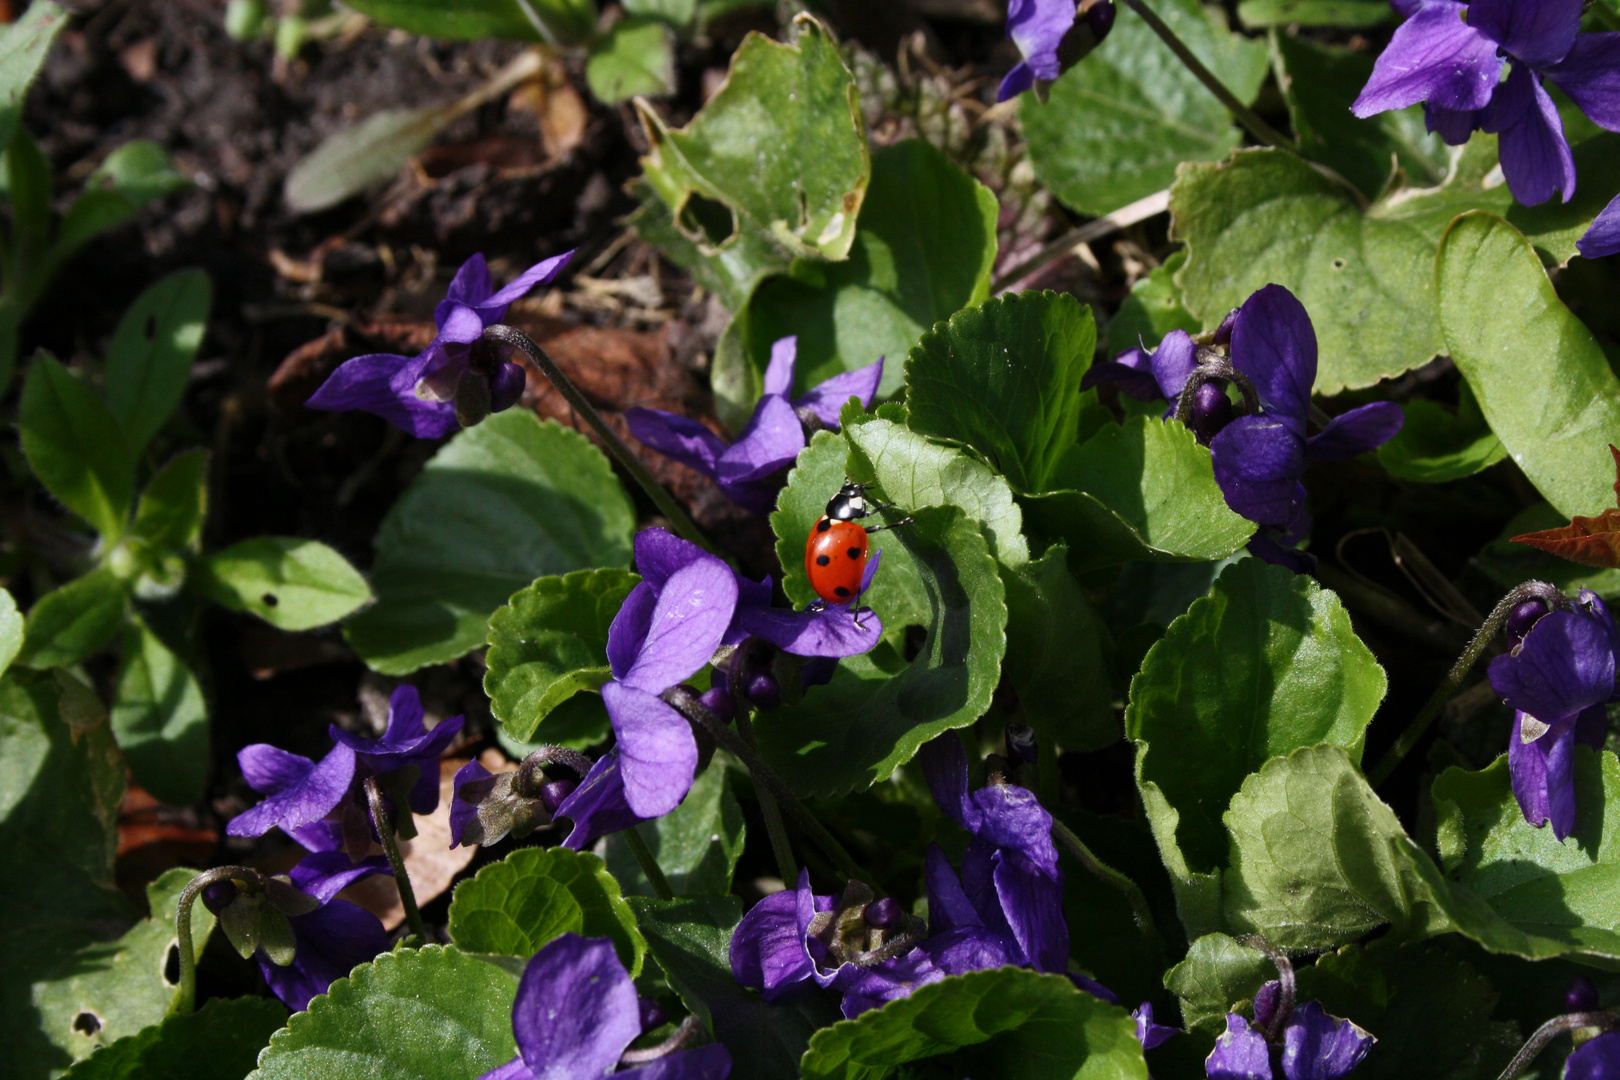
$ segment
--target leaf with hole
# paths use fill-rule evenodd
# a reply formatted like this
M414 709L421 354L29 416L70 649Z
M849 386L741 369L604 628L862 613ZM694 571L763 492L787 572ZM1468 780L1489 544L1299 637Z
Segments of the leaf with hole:
M281 1003L257 996L232 999L212 998L195 1013L165 1017L162 1022L106 1045L65 1072L63 1080L146 1080L158 1077L188 1080L238 1080L252 1070L260 1052L288 1017Z
M536 578L587 568L625 566L630 562L634 509L603 454L580 434L516 408L495 415L474 428L460 432L444 445L390 510L374 540L377 556L371 577L379 601L345 625L349 642L372 669L395 676L460 657L485 642L491 615Z
M198 560L192 580L203 595L229 609L254 614L279 629L297 631L327 625L349 615L372 598L365 579L337 551L317 541L288 537L261 536L245 540Z

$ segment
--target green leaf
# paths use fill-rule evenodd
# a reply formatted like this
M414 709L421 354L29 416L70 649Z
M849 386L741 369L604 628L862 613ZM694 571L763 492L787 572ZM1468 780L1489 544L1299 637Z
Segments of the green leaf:
M588 40L595 28L595 11L589 0L461 0L449 5L440 0L357 0L347 6L386 26L393 26L421 36L457 40L500 38L516 40L548 40L558 45L576 45Z
M21 113L23 100L30 85L41 69L55 36L67 24L68 12L48 0L41 0L30 5L20 18L0 34L0 146L9 146Z
M1225 1031L1225 1015L1241 1003L1252 1000L1263 983L1276 977L1276 969L1260 949L1243 945L1223 933L1211 933L1198 938L1190 946L1186 957L1165 974L1164 985L1180 999L1183 1022L1188 1030L1202 1031L1217 1036Z
M839 1019L838 1007L831 994L808 985L781 1003L769 1004L737 983L729 965L729 943L742 914L742 904L735 896L707 896L666 902L636 895L630 899L652 955L683 1003L711 1027L717 1039L727 1046L733 1062L730 1080L776 1080L797 1075L799 1062L813 1033Z
M417 1077L439 1080L474 1080L516 1057L511 1017L518 975L449 947L430 946L385 953L332 984L327 993L312 1000L308 1011L294 1014L273 1037L248 1080L370 1080Z
M111 725L137 783L162 802L180 806L193 804L202 797L209 762L208 709L201 687L186 663L165 645L137 615L125 625Z
M690 26L695 18L697 11L697 0L624 0L623 6L626 14L657 19L678 29Z
M1146 1080L1147 1071L1132 1019L1121 1008L1081 991L1067 977L1007 967L950 977L919 987L911 995L821 1030L813 1038L801 1065L804 1080L873 1080L893 1074L899 1065L947 1054L958 1067L978 1067L974 1074L1037 1080Z
M143 544L154 553L195 553L199 546L207 508L209 452L200 448L181 453L169 461L150 482L140 496L129 538Z
M1510 224L1486 214L1470 214L1455 222L1441 245L1437 269L1440 321L1449 353L1478 398L1482 413L1514 461L1548 501L1566 516L1595 515L1614 505L1613 468L1606 444L1620 442L1620 384L1590 330L1563 305L1528 241Z
M123 426L132 452L138 454L179 405L189 379L191 366L202 339L210 307L212 290L209 276L201 270L184 270L166 277L144 291L121 318L107 353L105 391L108 408Z
M41 275L40 263L47 247L51 222L52 175L50 166L35 140L19 125L14 129L10 144L5 153L6 196L12 207L12 228L5 271L15 278L8 291L26 304L32 291L28 280Z
M717 760L697 776L683 802L674 810L639 830L676 896L728 893L746 834L741 807L730 789L729 770ZM629 894L656 895L621 834L615 832L606 838L605 864Z
M673 93L676 88L673 35L662 21L629 17L615 24L608 33L592 50L586 65L586 80L593 94L602 101L612 104L637 96L659 96Z
M1098 217L1172 185L1181 162L1219 160L1242 142L1227 111L1141 19L1120 19L1104 42L1052 84L1045 104L1029 93L1020 99L1020 116L1037 176L1059 200L1080 213ZM1267 72L1264 45L1228 31L1218 7L1193 0L1157 0L1152 8L1242 102L1252 102Z
M603 455L582 435L549 421L542 424L530 411L513 409L497 414L474 428L460 432L439 450L386 517L374 542L378 556L371 576L379 602L346 625L347 639L369 666L382 673L400 675L463 655L485 642L490 616L517 591L540 577L591 567L628 565L635 511Z
M259 1053L287 1018L287 1010L276 1001L254 997L210 1000L196 1013L166 1017L161 1023L106 1045L68 1070L63 1080L148 1080L152 1078L182 1078L186 1080L238 1080L252 1070Z
M1320 744L1269 761L1243 783L1223 818L1231 835L1230 864L1225 876L1225 915L1234 932L1258 932L1285 951L1336 948L1389 921L1399 930L1422 926L1431 911L1422 865L1429 861L1411 845L1393 811L1377 797L1354 765L1352 753L1338 746Z
M1487 424L1472 391L1465 380L1459 387L1459 401L1455 413L1432 401L1417 398L1402 405L1405 421L1399 433L1376 450L1380 463L1393 477L1425 483L1440 483L1473 475L1493 465L1506 456L1506 450Z
M336 550L316 541L290 537L253 537L199 560L192 580L205 596L232 610L248 612L281 629L297 632L332 623L356 610L372 597L365 580Z
M964 442L989 461L1017 491L1034 493L1048 490L1057 462L1075 442L1080 410L1079 383L1095 352L1096 330L1091 311L1066 293L1038 292L1006 295L960 312L924 335L905 363L908 426L921 434Z
M786 271L794 259L836 260L848 257L871 170L856 86L827 28L806 13L794 17L795 40L784 45L752 32L734 55L726 82L684 129L672 130L648 108L639 111L650 149L643 161L644 194L662 205L647 215L644 235L659 244L673 231L686 242L665 247L671 258L692 270L701 284L716 291L731 310L739 310L757 282L769 273Z
M1430 191L1399 189L1364 211L1349 192L1291 153L1268 149L1241 150L1223 165L1189 164L1179 175L1170 199L1174 235L1187 244L1187 262L1178 277L1188 308L1209 328L1267 283L1283 284L1301 300L1313 319L1321 353L1315 390L1325 394L1366 386L1418 366L1444 350L1430 261L1451 218L1477 206L1501 213L1524 228L1539 250L1555 262L1575 254L1574 243L1612 194L1596 184L1582 189L1568 205L1553 201L1531 209L1515 206L1505 185L1483 186L1496 161L1495 138L1478 134L1458 155L1448 183ZM1580 175L1614 175L1620 167L1620 137L1607 135L1580 143L1575 156Z
M546 944L564 933L612 938L621 960L633 975L639 974L646 945L632 912L621 895L619 884L596 856L556 847L547 849L529 848L516 850L501 861L483 867L474 878L462 882L454 891L449 914L449 936L464 951L515 956L525 961Z
M296 163L285 179L283 194L289 209L299 214L326 209L394 177L412 156L427 148L459 113L452 105L426 108L387 110L376 113L355 127L345 128L326 138L316 149Z
M1070 449L1055 469L1050 494L1020 498L1033 535L1050 541L1065 540L1070 544L1071 568L1077 573L1133 560L1183 562L1221 559L1245 545L1255 526L1230 510L1215 480L1210 454L1184 425L1139 415L1123 425L1108 423L1086 443Z
M1008 610L1005 674L1016 690L1026 722L1070 751L1098 750L1120 739L1120 731L1112 710L1113 693L1109 676L1107 631L1067 566L1068 551L1063 544L1053 544L1040 559L1001 572Z
M97 235L131 218L147 203L166 194L189 187L190 181L179 172L168 152L156 143L145 140L135 140L114 150L87 180L83 192L66 211L27 298L28 305L80 249Z
M4 673L19 653L24 639L24 618L17 608L15 601L9 591L0 587L0 674Z
M1452 157L1440 136L1428 133L1422 106L1385 112L1364 120L1352 116L1350 106L1371 77L1374 55L1319 45L1305 38L1281 33L1272 36L1272 60L1302 152L1309 158L1335 169L1370 199L1379 196L1395 169L1403 169L1410 186L1435 186L1445 181ZM1387 16L1391 9L1379 3L1367 5Z
M972 723L987 708L998 679L1005 642L1006 606L996 561L985 538L986 522L971 515L988 507L1004 522L1017 522L1006 484L956 451L937 447L894 423L844 412L844 440L820 432L800 457L772 517L790 599L803 587L802 542L845 474L878 481L877 490L914 514L915 524L874 535L872 548L884 551L882 564L866 597L892 636L915 624L927 633L908 665L885 644L872 653L841 661L830 685L813 688L802 701L762 716L757 726L762 753L780 776L802 794L822 796L841 794L883 781L934 735ZM1023 542L1013 526L997 525L997 540ZM933 462L962 463L963 468L938 471ZM959 491L972 510L951 505Z
M1247 27L1254 29L1288 25L1315 27L1339 27L1361 29L1383 24L1393 17L1395 11L1381 0L1242 0L1237 9L1238 19Z
M22 648L16 659L20 664L40 669L73 666L98 651L113 640L124 623L128 598L124 584L110 569L101 568L41 596L27 614Z
M1298 972L1298 1000L1318 999L1328 1013L1349 1018L1378 1037L1355 1072L1356 1080L1388 1080L1416 1076L1457 1080L1490 1080L1499 1075L1522 1042L1516 1023L1491 1020L1498 998L1496 988L1467 962L1446 949L1430 945L1391 946L1378 942L1369 948L1351 944L1319 958L1313 965Z
M491 709L510 737L527 742L550 713L581 690L595 690L611 678L606 656L609 627L639 576L623 569L580 570L563 576L543 577L517 592L489 618L484 690L491 700Z
M1178 250L1144 277L1138 279L1107 326L1106 351L1110 358L1141 344L1149 348L1155 348L1169 332L1178 329L1197 334L1201 322L1186 309L1180 289L1175 283L1174 276L1185 263L1185 250Z
M132 499L135 460L119 424L101 400L50 355L40 351L31 363L20 403L18 417L22 446L34 474L54 497L97 529L109 547L123 535Z
M74 956L70 975L34 988L34 1003L47 1036L74 1061L84 1058L100 1047L138 1033L164 1020L179 986L167 978L171 963L177 969L179 960L171 955L176 948L176 918L179 896L199 870L171 868L146 887L151 916L135 925L118 940L86 946ZM192 910L192 943L199 955L214 927L214 918L200 903Z
M745 416L759 395L772 342L784 336L797 335L796 391L801 393L832 376L885 358L885 372L877 394L886 398L902 386L904 358L930 326L986 298L997 248L995 196L925 140L909 139L877 151L872 160L871 179L848 260L816 269L815 275L775 277L760 286L727 331L713 376L717 393Z

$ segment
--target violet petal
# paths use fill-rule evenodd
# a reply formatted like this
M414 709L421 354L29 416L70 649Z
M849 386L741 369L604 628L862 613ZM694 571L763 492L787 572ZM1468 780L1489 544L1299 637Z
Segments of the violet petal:
M1469 25L1496 42L1506 53L1522 63L1539 68L1558 62L1570 51L1579 30L1583 6L1582 0L1471 0L1467 16Z
M810 409L828 429L837 430L839 426L839 413L851 397L858 399L863 409L870 410L883 376L884 360L881 358L872 364L833 376L813 388L801 397L791 402L796 409Z
M720 455L716 467L716 475L722 486L746 484L766 478L792 463L805 445L803 426L793 408L785 397L770 395L760 400L748 424L735 442Z
M346 901L335 899L312 912L288 919L295 935L296 949L292 963L285 967L271 963L261 949L256 955L262 972L273 993L293 1011L304 1011L312 998L326 992L332 981L348 975L354 967L373 958L388 948L388 936L374 915Z
M319 763L312 763L308 771L295 778L288 768L289 760L308 761L262 743L244 748L238 755L245 776L252 786L254 779L272 779L276 785L255 789L267 792L267 798L227 823L226 833L233 836L259 836L278 826L286 831L315 823L333 811L348 794L355 776L356 756L347 746L334 746ZM279 786L283 780L291 780L284 786Z
M796 334L778 339L772 344L768 364L763 377L762 396L790 397L795 379L796 355Z
M1555 836L1560 842L1568 836L1575 824L1576 806L1573 774L1574 720L1568 719L1552 724L1539 738L1527 743L1521 739L1523 711L1516 711L1509 744L1509 768L1513 791L1527 822L1538 828L1550 822Z
M1563 1080L1613 1080L1620 1075L1620 1032L1607 1032L1589 1040L1569 1056L1564 1067Z
M621 680L634 664L646 639L658 600L655 586L644 579L633 587L610 624L606 652L613 676Z
M1264 410L1294 426L1303 437L1318 365L1317 339L1308 314L1302 303L1287 288L1271 283L1251 295L1242 306L1234 324L1231 349L1232 365L1253 382Z
M1528 207L1544 202L1556 193L1567 203L1575 191L1576 179L1573 157L1556 107L1535 73L1522 64L1514 64L1507 80L1499 86L1484 114L1481 125L1484 131L1499 134L1498 150L1501 167L1515 201Z
M714 1042L695 1048L673 1052L644 1065L622 1070L612 1074L615 1080L724 1080L730 1073L732 1062L728 1049L722 1043Z
M649 620L646 633L632 665L619 679L625 686L656 694L687 679L710 661L734 615L738 592L735 575L725 563L710 555L671 574L660 593Z
M1614 693L1617 668L1613 626L1606 612L1591 613L1578 609L1560 609L1543 616L1528 632L1516 655L1503 655L1492 660L1487 671L1493 687L1509 706L1527 712L1548 725L1571 716L1588 707L1608 700Z
M625 802L631 812L642 818L657 818L679 806L692 784L699 751L689 723L673 707L654 695L627 685L611 682L602 686L602 694L616 737Z
M1377 60L1371 77L1350 109L1360 118L1426 101L1447 109L1465 110L1483 108L1497 82L1502 62L1497 52L1497 43L1463 20L1468 4L1434 0L1424 4L1396 30L1388 46Z
M1286 526L1293 519L1303 491L1299 482L1305 463L1305 442L1291 425L1266 414L1238 417L1211 440L1214 473L1228 507L1243 517L1264 525Z
M575 251L570 251L551 257L533 265L500 290L474 305L487 322L493 324L504 317L506 307L538 286L552 282L568 263Z
M1583 258L1594 259L1620 253L1620 196L1616 196L1599 214L1585 234L1578 240L1577 247Z
M1568 54L1557 64L1542 68L1542 74L1553 82L1573 100L1585 115L1595 123L1611 131L1620 131L1620 32L1585 34L1578 36Z
M1404 414L1399 405L1392 402L1375 402L1348 411L1332 419L1320 433L1307 439L1305 448L1306 458L1315 461L1329 461L1345 459L1377 448L1395 436L1404 425Z
M1340 1080L1360 1063L1376 1039L1351 1021L1329 1016L1318 1001L1309 1001L1294 1008L1284 1028L1281 1064L1285 1080Z
M288 873L293 886L324 904L332 900L340 891L362 878L379 873L390 873L390 865L384 856L374 856L354 864L343 851L327 851L308 854Z
M597 760L581 783L557 806L554 816L570 819L572 828L562 845L577 851L585 850L601 837L633 826L647 819L637 815L630 809L625 794L619 751L615 749Z
M608 938L584 938L570 931L542 946L526 966L513 1005L513 1028L520 1055L536 1076L548 1080L605 1076L614 1070L622 1053L640 1034L639 1009L635 987Z
M761 991L766 1001L773 1001L787 989L812 977L812 963L806 952L797 914L797 890L790 889L768 895L746 913L734 932L729 947L729 961L734 978L740 985ZM801 870L800 888L808 888L807 871Z
M698 421L662 410L635 407L625 410L623 415L631 434L646 446L711 478L717 476L717 462L726 449L725 441Z
M1150 366L1161 393L1168 400L1176 400L1196 366L1196 346L1184 330L1171 330L1150 357Z
M1228 1013L1226 1018L1227 1030L1217 1040L1215 1048L1206 1059L1206 1074L1209 1080L1272 1080L1269 1049L1263 1036L1252 1028L1242 1016Z
M806 657L844 658L864 653L875 647L882 635L882 621L868 610L858 624L848 608L829 606L815 611L795 611L783 608L739 607L734 620L735 627L770 642L790 654Z

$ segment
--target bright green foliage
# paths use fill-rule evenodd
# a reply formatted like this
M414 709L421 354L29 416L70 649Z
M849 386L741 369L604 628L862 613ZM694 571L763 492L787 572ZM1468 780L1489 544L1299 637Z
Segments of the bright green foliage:
M1276 969L1261 950L1241 944L1225 934L1213 933L1202 936L1191 943L1185 958L1165 974L1165 986L1180 999L1183 1022L1188 1029L1218 1035L1225 1030L1225 1015L1244 1002L1252 1000L1263 983L1276 977Z
M176 914L180 894L198 871L181 867L168 870L146 888L151 915L115 941L84 946L73 958L67 976L35 987L33 998L44 1032L64 1054L77 1061L109 1043L133 1035L164 1020L178 987L166 973L176 941ZM204 905L196 904L192 914L193 947L201 951L215 923ZM95 1026L81 1019L86 1013L95 1019Z
M283 630L305 630L337 621L371 600L371 592L363 577L335 550L317 541L286 537L254 537L202 558L196 566L196 586L211 599L229 609L248 612Z
M630 17L617 22L589 57L586 68L586 78L593 94L604 102L615 103L637 96L657 96L673 93L676 88L676 79L672 33L662 21Z
M451 5L435 0L358 0L349 6L380 23L430 37L459 40L494 38L537 40L542 38L563 45L577 44L587 39L594 30L595 12L589 0L459 0Z
M950 485L951 480L926 470L905 449L920 439L889 421L873 419L858 424L846 409L845 436L861 453L851 457L843 440L819 434L792 473L772 521L780 552L798 547L790 556L802 575L802 543L848 465L852 475L877 476L881 493L902 503L917 519L912 525L882 533L883 562L869 597L888 634L916 624L927 632L920 649L908 665L888 646L840 662L831 684L811 690L802 702L759 717L759 745L772 767L797 791L824 796L847 792L882 781L929 739L947 730L972 723L988 705L999 676L1007 614L1003 588L980 522L959 507L907 500L909 483Z
M879 150L873 155L871 179L848 260L824 266L806 267L762 283L731 326L717 356L716 391L745 416L757 398L772 342L783 336L797 335L796 391L800 393L834 375L886 358L879 397L888 397L901 386L907 354L931 326L986 298L997 247L997 204L994 196L925 140L911 139Z
M117 681L117 694L111 710L111 725L137 783L161 801L174 805L190 805L202 797L208 764L208 710L202 689L186 662L166 645L138 615L125 624Z
M124 622L128 601L124 585L111 569L101 568L74 580L42 596L28 612L22 649L18 656L19 663L40 669L74 665L98 651L116 637Z
M1606 445L1620 442L1620 385L1599 345L1585 325L1562 304L1528 241L1511 225L1487 214L1471 214L1456 222L1442 243L1437 267L1440 319L1447 349L1477 395L1482 413L1510 455L1548 501L1565 515L1594 515L1614 506L1614 468Z
M1147 1071L1133 1021L1123 1010L1084 992L1063 976L1010 967L953 976L918 988L909 996L817 1032L801 1065L805 1080L876 1080L893 1074L900 1065L945 1054L959 1067L974 1068L974 1075L1013 1076L1036 1080L1146 1080Z
M469 952L503 954L526 960L551 940L570 931L585 937L610 937L631 975L639 974L646 946L616 881L596 856L557 847L519 849L501 861L484 867L473 879L462 882L454 892L449 917L450 936L458 947Z
M1381 0L1243 0L1238 6L1238 18L1246 27L1257 28L1288 25L1363 28L1376 26L1394 18L1395 11Z
M123 314L107 351L105 393L107 405L122 427L132 453L139 453L178 407L189 380L192 363L201 343L211 303L212 287L207 273L193 269L174 273L146 289Z
M18 653L24 640L24 619L9 591L0 588L0 674L4 673Z
M197 1013L170 1016L134 1035L109 1043L65 1073L65 1080L151 1080L155 1078L183 1078L187 1080L239 1080L253 1068L259 1053L287 1019L287 1010L276 1001L257 997L209 1000Z
M697 775L684 801L673 811L638 828L673 891L677 896L724 895L730 891L733 873L743 850L746 834L741 807L731 789L729 769L718 760ZM609 871L628 893L646 896L656 895L620 832L607 836L605 858Z
M1140 18L1120 17L1106 40L1053 84L1045 104L1028 93L1020 101L1020 115L1038 176L1062 202L1083 214L1101 216L1171 185L1180 162L1219 160L1242 142L1226 110ZM1151 7L1241 101L1253 101L1266 70L1264 45L1228 31L1219 8L1193 0L1156 0Z
M1379 942L1368 948L1348 944L1298 972L1299 999L1320 1001L1330 1014L1351 1017L1378 1038L1355 1073L1357 1080L1387 1080L1415 1076L1469 1080L1494 1080L1512 1057L1522 1038L1515 1023L1491 1020L1499 996L1489 981L1456 954L1434 945L1391 946Z
M1197 333L1201 328L1199 320L1187 311L1174 277L1186 261L1185 250L1178 250L1145 276L1137 280L1108 324L1106 342L1107 360L1141 343L1150 349L1156 347L1169 332L1176 329Z
M1001 569L1008 610L1005 674L1017 690L1026 722L1068 750L1082 751L1101 748L1120 738L1112 708L1113 693L1108 675L1107 652L1109 643L1105 627L1067 566L1068 551L1061 543L1051 546L1042 557L1017 569Z
M1472 475L1496 463L1506 456L1506 449L1486 423L1477 400L1467 383L1459 386L1459 403L1454 412L1432 401L1416 398L1402 405L1406 420L1400 432L1377 450L1380 463L1393 477L1427 483L1439 483Z
M42 352L33 357L18 412L22 446L35 476L62 504L92 525L110 545L123 535L133 495L135 459L115 417L99 398L50 355Z
M647 109L640 114L651 151L642 160L644 214L636 224L643 234L717 293L733 311L739 310L759 280L771 273L786 271L794 259L837 260L848 257L871 169L855 85L827 28L803 13L793 23L797 37L786 45L752 33L734 55L727 81L685 129L672 130Z
M491 709L513 739L528 741L550 713L581 690L594 690L611 678L606 655L608 631L623 602L640 578L626 569L599 569L541 578L515 593L507 604L490 616L484 688L491 700Z
M327 994L313 999L307 1012L294 1014L260 1057L250 1080L376 1080L380 1077L430 1077L436 1080L472 1080L516 1057L511 1015L518 975L449 947L430 945L420 949L385 953L333 983Z
M121 573L150 575L164 585L179 585L179 580L169 580L172 569L171 562L176 556L194 555L199 547L207 507L209 451L199 449L184 452L169 461L148 484L137 502L135 517L125 544L132 558L126 568L115 555L108 563ZM177 569L184 575L183 562Z
M1081 378L1095 351L1096 330L1091 311L1066 293L1040 292L1008 295L965 310L928 332L906 360L908 425L918 433L968 444L997 469L1017 491L1033 493L1049 490L1057 462L1074 443L1079 420Z
M476 427L456 434L435 456L389 512L374 542L378 554L371 579L379 602L346 624L347 639L369 666L387 674L403 674L464 655L485 641L489 617L517 591L540 577L590 567L627 565L634 512L603 454L578 433L515 408L495 415Z
M44 0L30 5L25 13L0 36L0 146L9 146L21 112L23 99L29 87L41 68L56 34L66 25L69 13L57 4Z
M1107 423L1084 444L1070 448L1054 471L1049 494L1019 499L1030 521L1031 534L1046 540L1068 541L1072 568L1077 572L1134 560L1183 562L1219 559L1242 547L1253 533L1255 526L1229 509L1215 481L1210 453L1185 426L1140 415L1123 425Z
M789 1001L769 1005L737 983L729 965L729 942L742 914L741 901L730 895L701 897L666 902L639 896L629 898L653 957L684 1004L709 1025L716 1038L725 1043L734 1061L729 1080L776 1080L797 1075L799 1062L813 1033L839 1019L835 996L807 985Z

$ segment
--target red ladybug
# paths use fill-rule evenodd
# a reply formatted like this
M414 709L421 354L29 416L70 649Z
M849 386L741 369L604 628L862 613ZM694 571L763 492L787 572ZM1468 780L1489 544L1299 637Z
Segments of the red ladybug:
M827 506L825 515L819 519L808 537L805 556L805 567L810 584L826 603L840 606L850 603L859 594L868 559L869 541L868 534L909 523L910 519L890 525L863 527L858 521L892 505L872 505L867 501L863 484L850 482L843 485Z

